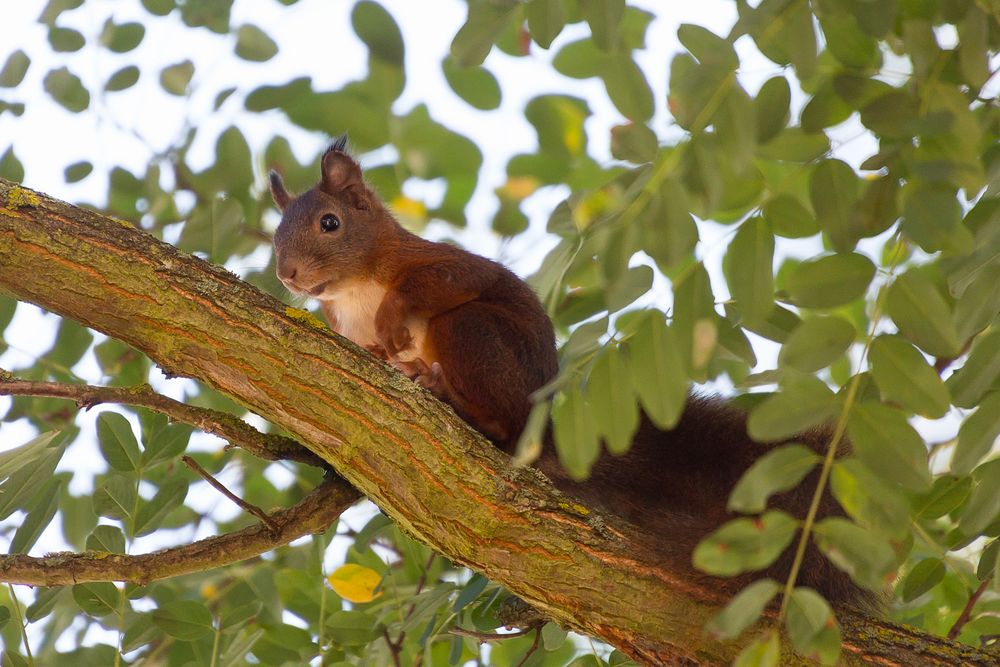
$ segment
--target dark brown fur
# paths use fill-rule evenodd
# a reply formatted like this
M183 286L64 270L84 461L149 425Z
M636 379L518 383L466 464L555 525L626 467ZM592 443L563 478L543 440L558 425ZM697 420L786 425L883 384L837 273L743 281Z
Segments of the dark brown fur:
M530 410L529 395L556 375L558 368L553 327L534 293L522 280L498 264L451 245L427 241L403 230L363 181L359 165L345 153L341 142L325 153L321 183L297 198L288 195L278 175L271 172L272 197L285 214L275 236L279 275L291 289L313 295L317 285L365 281L385 286L384 298L374 311L375 341L355 340L388 360L453 406L457 413L510 454ZM691 397L678 426L669 432L655 428L644 415L630 452L621 457L601 456L587 482L572 482L559 465L549 437L538 465L561 489L641 527L655 549L657 541L672 543L672 552L690 553L702 538L733 516L725 508L731 489L754 460L773 447L754 443L746 434L746 413L718 399ZM819 590L834 603L854 603L871 599L810 545L798 582ZM794 490L772 499L771 505L800 518L806 514L817 479L815 472ZM782 581L788 573L794 548L790 547L781 560L763 573ZM399 358L415 345L410 329L426 321L426 334L415 359ZM829 434L819 431L796 438L823 453ZM342 227L335 232L321 233L318 220L327 213L339 217ZM822 499L820 516L843 514L828 492ZM332 300L323 306L333 329L343 328ZM732 592L752 577L748 576L713 585ZM710 579L692 569L691 578ZM319 293L331 294L329 285Z

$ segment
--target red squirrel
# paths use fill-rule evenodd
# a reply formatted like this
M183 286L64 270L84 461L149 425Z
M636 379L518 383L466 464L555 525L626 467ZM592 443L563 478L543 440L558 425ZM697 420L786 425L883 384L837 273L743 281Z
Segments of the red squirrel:
M386 360L453 407L459 415L505 451L511 454L531 408L530 396L559 372L553 326L532 288L503 266L457 247L420 238L402 228L363 178L359 164L345 151L346 137L340 138L323 154L320 183L297 198L288 193L278 172L270 172L271 194L283 217L274 237L277 276L292 293L317 298L332 329ZM632 522L653 538L683 545L687 551L732 516L726 509L729 492L755 459L779 444L760 445L746 434L746 414L720 399L691 396L679 424L669 432L656 428L645 415L628 453L621 457L601 456L587 481L575 482L560 468L549 429L538 466L560 489ZM826 560L814 546L808 547L798 583L818 589L833 603L868 603L874 598ZM815 471L794 490L773 497L771 505L801 519L806 513L819 474ZM789 548L780 560L762 573L782 581L787 575L794 549ZM795 438L823 452L828 434L817 430ZM828 491L821 502L821 516L844 514ZM714 584L732 592L758 574ZM707 577L691 569L693 579Z

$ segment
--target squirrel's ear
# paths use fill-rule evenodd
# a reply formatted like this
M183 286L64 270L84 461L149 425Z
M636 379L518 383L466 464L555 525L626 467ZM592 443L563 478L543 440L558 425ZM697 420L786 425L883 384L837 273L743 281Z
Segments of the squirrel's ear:
M322 189L330 194L337 195L363 184L363 179L360 167L356 161L342 150L342 145L339 140L327 150L322 159Z
M283 211L291 200L291 197L286 189L281 176L276 170L270 170L269 175L270 189L274 203L280 211Z

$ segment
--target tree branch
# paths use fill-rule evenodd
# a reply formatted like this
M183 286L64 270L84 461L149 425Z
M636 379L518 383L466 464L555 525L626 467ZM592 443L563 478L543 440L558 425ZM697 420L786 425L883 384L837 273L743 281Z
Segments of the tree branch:
M274 512L269 518L275 531L260 523L235 532L209 538L190 544L141 555L123 555L104 552L56 553L41 557L22 555L0 555L0 581L35 586L55 586L100 581L123 581L142 585L155 580L211 569L255 557L306 535L323 532L349 507L362 496L341 478L331 478L326 480L294 506Z
M318 467L328 467L322 459L291 438L275 434L262 433L236 416L216 410L188 405L154 392L150 386L145 384L124 388L20 380L8 372L0 370L0 396L11 395L63 398L75 401L78 407L86 410L103 403L122 404L143 407L163 414L176 421L194 426L203 431L220 437L260 458L273 461L290 460Z
M599 516L556 490L536 470L511 468L509 459L461 421L451 410L393 369L293 309L245 284L225 270L183 254L128 224L62 203L0 180L0 289L117 338L141 350L169 373L193 377L223 392L298 438L391 516L400 528L452 559L498 581L563 626L600 637L642 662L654 664L717 664L731 661L740 649L738 642L720 642L702 629L726 599L718 579L691 575L690 554L679 548L650 552L648 537L616 517ZM990 654L846 612L841 616L846 662L893 664L993 664ZM785 664L806 663L786 647Z

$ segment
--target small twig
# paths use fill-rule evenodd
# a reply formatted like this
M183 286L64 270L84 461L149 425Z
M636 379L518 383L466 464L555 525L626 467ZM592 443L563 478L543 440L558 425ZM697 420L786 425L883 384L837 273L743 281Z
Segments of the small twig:
M531 632L540 628L543 623L539 622L513 632L503 634L501 633L489 633L470 630L458 627L454 627L449 630L449 633L460 636L473 638L477 640L481 643L495 641L499 641L524 636Z
M953 640L957 638L965 624L969 621L974 607L980 598L987 589L992 581L992 577L987 577L971 595L962 612L948 633L947 638Z
M541 627L537 627L535 630L535 637L530 647L521 660L517 663L516 667L523 667L531 656L538 648L541 635Z
M328 478L292 507L276 511L271 518L281 529L274 536L264 524L255 524L238 531L147 554L127 555L96 552L50 554L44 557L34 557L23 554L0 555L0 582L49 587L99 581L122 581L140 584L176 576L209 570L256 557L306 535L323 532L350 506L362 495L339 478Z
M230 491L192 458L186 455L181 457L182 462L189 468L199 475L213 487L241 508L259 519L262 523L266 525L272 534L276 534L279 528L268 515L259 508L247 502Z
M395 667L401 667L400 656L399 656L401 649L401 638L399 643L394 643L389 636L387 628L383 628L383 636L390 650Z
M0 395L18 395L72 399L80 409L88 409L102 403L122 404L143 407L168 416L175 421L192 425L207 433L216 435L260 458L268 460L291 460L319 467L327 467L323 460L293 439L274 434L261 433L238 417L220 411L192 406L154 392L150 386L145 384L125 388L50 382L36 382L18 379L12 374L0 368Z

